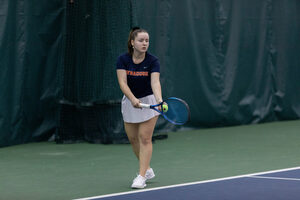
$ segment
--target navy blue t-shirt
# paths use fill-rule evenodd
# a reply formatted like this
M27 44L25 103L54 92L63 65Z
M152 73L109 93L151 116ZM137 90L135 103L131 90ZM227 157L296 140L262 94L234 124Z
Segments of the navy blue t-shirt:
M153 94L153 92L151 86L151 73L156 72L160 72L160 66L158 58L154 56L147 52L144 59L141 63L137 64L133 63L132 56L128 53L123 54L118 57L117 64L117 69L122 69L126 70L127 76L127 83L132 92L135 96L136 98L140 98Z

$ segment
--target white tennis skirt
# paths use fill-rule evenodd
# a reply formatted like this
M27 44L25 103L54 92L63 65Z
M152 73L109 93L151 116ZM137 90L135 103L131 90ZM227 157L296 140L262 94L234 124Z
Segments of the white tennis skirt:
M159 115L159 113L151 109L145 108L136 108L132 105L130 100L124 95L122 101L121 106L121 110L124 122L131 123L140 123L148 120L158 115ZM153 94L142 98L140 98L138 99L142 102L141 103L149 104L154 105L152 104L157 104L155 98Z

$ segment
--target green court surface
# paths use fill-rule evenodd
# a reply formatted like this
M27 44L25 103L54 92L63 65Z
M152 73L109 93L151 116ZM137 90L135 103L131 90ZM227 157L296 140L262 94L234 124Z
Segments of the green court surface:
M165 140L155 140L152 167L155 171L157 177L149 182L147 188L151 188L182 183L205 180L279 169L300 166L300 120L295 121L275 122L269 123L221 128L203 129L168 133L169 138ZM43 142L0 148L0 199L6 200L31 199L70 199L94 196L120 192L131 191L130 185L138 170L138 163L131 150L131 146L127 144L113 145L90 144L86 143L74 144L56 144L52 142Z

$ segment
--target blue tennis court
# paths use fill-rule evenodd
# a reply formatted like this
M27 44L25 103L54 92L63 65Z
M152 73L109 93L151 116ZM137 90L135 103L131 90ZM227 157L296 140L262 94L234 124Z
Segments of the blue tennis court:
M250 199L261 200L296 200L300 199L300 167L294 167L296 168L291 168L245 175L224 178L204 181L182 184L156 188L141 190L136 190L131 192L127 192L80 199L82 200L86 199L125 200L136 200L140 199L147 200L159 199L168 200L181 200L185 199L192 200L200 199L207 200L214 200L218 199L227 200L246 200Z

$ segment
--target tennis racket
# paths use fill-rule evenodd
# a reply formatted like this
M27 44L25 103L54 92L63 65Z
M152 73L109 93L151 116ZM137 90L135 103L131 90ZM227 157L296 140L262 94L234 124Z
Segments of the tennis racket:
M188 104L183 100L175 97L171 97L158 104L154 105L147 104L141 103L140 104L141 107L144 108L152 109L159 113L168 121L173 124L178 125L182 125L186 123L190 118L190 110ZM163 104L165 104L168 106L168 110L164 112L162 109Z

